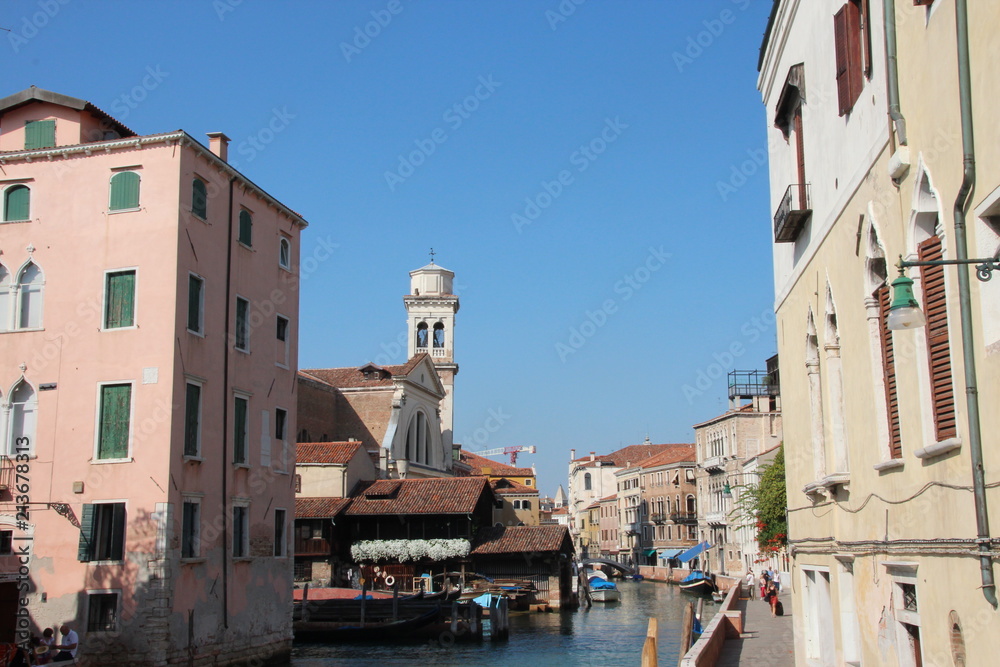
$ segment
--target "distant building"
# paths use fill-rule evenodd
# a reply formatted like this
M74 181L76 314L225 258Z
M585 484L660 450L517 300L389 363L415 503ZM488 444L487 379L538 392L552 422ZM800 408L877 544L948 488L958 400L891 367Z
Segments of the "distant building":
M4 332L0 371L5 441L0 508L0 539L30 546L28 587L23 594L34 631L68 622L80 634L81 653L90 664L239 664L287 657L291 649L291 553L298 318L300 233L307 222L227 163L227 136L211 132L208 149L183 130L140 136L89 102L33 87L0 100L0 160L3 219L0 247L0 331ZM0 598L17 599L17 559L2 567ZM14 629L17 604L1 606L0 629Z
M643 516L641 531L640 564L666 566L672 564L670 560L697 543L696 454L694 445L678 446L646 460L640 467L640 493Z

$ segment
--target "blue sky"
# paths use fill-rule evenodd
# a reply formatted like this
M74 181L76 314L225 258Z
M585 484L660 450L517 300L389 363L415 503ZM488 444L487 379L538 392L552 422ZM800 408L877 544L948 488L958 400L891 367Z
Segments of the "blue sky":
M565 481L569 450L605 452L649 438L654 442L693 442L692 426L726 409L725 370L762 367L775 348L764 110L755 87L758 50L771 3L766 0L527 0L516 2L462 0L110 2L40 0L0 5L4 96L33 85L89 100L143 135L182 129L205 142L204 133L222 130L231 137L230 162L311 222L303 237L304 286L300 317L300 366L331 367L405 361L395 346L406 325L402 297L409 289L408 272L427 263L433 245L438 263L456 272L461 304L456 331L456 437L472 450L533 443L539 453L519 459L519 465L536 465L544 494Z

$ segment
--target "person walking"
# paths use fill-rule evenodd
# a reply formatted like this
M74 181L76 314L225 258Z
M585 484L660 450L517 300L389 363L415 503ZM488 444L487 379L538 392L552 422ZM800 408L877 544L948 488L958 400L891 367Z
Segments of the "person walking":
M751 601L754 599L755 577L752 570L748 570L746 577L746 584L748 592L748 597Z
M768 583L766 597L767 602L770 605L772 617L777 616L778 594L773 581Z

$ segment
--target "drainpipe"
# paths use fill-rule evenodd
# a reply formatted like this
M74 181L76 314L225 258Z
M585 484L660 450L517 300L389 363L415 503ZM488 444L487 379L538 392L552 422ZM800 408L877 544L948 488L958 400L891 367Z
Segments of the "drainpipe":
M229 375L230 343L230 321L232 317L231 281L232 271L234 183L237 177L231 176L229 180L226 276L225 293L226 297L225 320L223 342L224 346L223 391L223 401L222 412L223 418L222 441L221 486L223 519L222 526L222 584L223 614L224 628L229 629L228 599L229 541L228 535L227 478L229 469L228 446L228 418L230 403L229 399L230 385Z
M961 268L958 273L967 403L973 483L983 595L995 610L998 606L992 561L982 448L970 291L969 271ZM969 205L976 179L968 33L968 13L966 0L955 0L960 103L963 149L963 180L954 206L956 253L956 260L967 260L966 210Z
M889 115L895 125L896 134L899 145L907 146L906 127L906 121L900 110L899 96L895 12L895 0L884 0L883 4L884 14L884 27L887 73L887 83L889 103Z

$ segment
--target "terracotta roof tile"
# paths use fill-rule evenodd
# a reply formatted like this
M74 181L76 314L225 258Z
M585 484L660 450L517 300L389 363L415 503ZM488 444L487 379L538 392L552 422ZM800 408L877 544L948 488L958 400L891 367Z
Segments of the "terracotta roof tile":
M426 353L420 353L411 358L406 364L398 365L380 366L370 363L357 367L318 369L301 369L299 373L338 388L355 388L388 387L393 386L392 376L405 375L412 371L423 358L427 357ZM378 379L365 379L364 369L373 369L379 371Z
M531 468L524 468L511 466L505 463L486 458L472 452L462 449L460 456L461 461L469 465L472 469L471 474L476 475L484 474L481 469L488 468L492 471L488 474L495 476L516 477L533 477L537 473Z
M695 444L688 444L686 445L671 445L669 449L647 459L640 464L640 467L647 468L685 461L696 462Z
M378 480L369 484L362 484L353 492L351 505L345 513L352 516L385 514L392 515L431 514L464 514L474 511L483 493L488 493L488 484L485 478L479 477L419 479L401 480Z
M349 442L307 443L297 443L296 448L296 461L297 465L308 464L346 465L361 446L360 442Z
M295 502L295 518L331 518L336 516L350 503L350 499L342 498L321 497L319 498L297 498Z
M669 448L688 445L666 444L641 444L626 447L606 455L596 456L594 461L590 462L590 455L573 460L573 463L578 463L586 467L588 463L607 462L619 467L623 467L629 464L638 465L646 459L664 452Z
M493 492L500 495L522 495L529 494L537 496L539 492L537 488L518 483L518 482L504 478L490 482Z
M471 555L505 554L541 552L572 551L568 528L560 525L546 525L542 526L505 526L485 528L477 534Z

